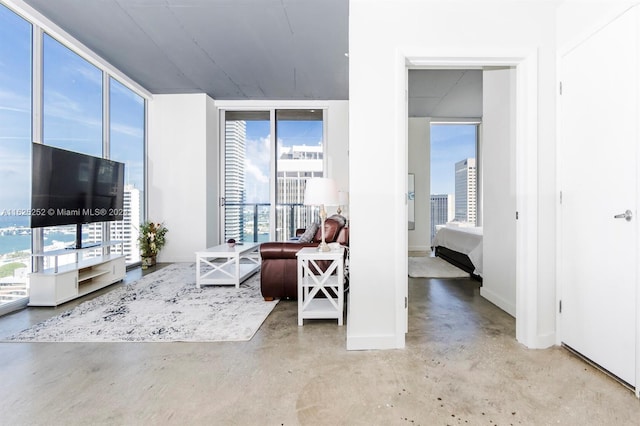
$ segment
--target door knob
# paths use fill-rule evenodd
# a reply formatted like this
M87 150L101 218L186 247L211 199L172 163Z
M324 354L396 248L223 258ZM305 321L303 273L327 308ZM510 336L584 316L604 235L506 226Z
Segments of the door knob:
M630 210L626 210L624 213L615 215L614 218L618 219L619 218L623 218L627 221L631 221L632 217L632 211Z

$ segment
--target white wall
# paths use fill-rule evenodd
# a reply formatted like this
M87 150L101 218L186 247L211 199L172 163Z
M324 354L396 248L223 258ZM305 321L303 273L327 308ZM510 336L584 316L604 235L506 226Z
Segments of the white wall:
M472 57L480 52L530 51L538 63L533 72L537 80L537 93L530 93L539 107L536 111L527 111L528 116L538 116L528 134L533 136L535 146L529 146L540 165L536 170L527 170L527 175L535 180L535 193L519 194L536 216L525 219L536 225L530 257L535 268L528 277L534 282L525 289L528 308L524 340L527 345L537 347L553 344L555 327L555 170L548 165L555 163L555 2L515 1L478 2L474 1L384 1L350 0L350 137L351 227L350 301L346 347L353 349L404 347L404 300L407 280L406 227L406 72L403 68L409 55ZM386 232L370 232L380 228L380 220L384 220Z
M515 183L516 179L515 166L515 77L515 68L484 70L483 75L483 113L481 155L481 170L483 190L483 285L480 290L481 295L511 315L516 317L516 231L515 220L516 204Z
M219 206L219 202L220 192L219 188L220 176L219 169L220 159L219 136L220 133L218 123L220 117L213 98L206 96L206 103L206 177L206 247L210 247L219 244L221 241L219 219L220 215Z
M328 176L336 180L339 190L349 191L349 136L348 132L349 124L349 105L348 101L328 101L327 124L327 142L326 153L327 157ZM348 218L348 205L344 213Z
M166 245L159 255L159 262L180 262L195 261L194 252L207 247L218 241L217 178L218 163L217 158L217 116L212 99L204 94L179 94L175 95L155 95L149 105L148 145L147 149L148 167L148 219L155 221L164 222L169 230Z
M408 251L429 251L431 243L430 238L430 225L431 221L430 212L430 135L430 118L409 118L408 123L408 173L415 173L415 230L408 230Z

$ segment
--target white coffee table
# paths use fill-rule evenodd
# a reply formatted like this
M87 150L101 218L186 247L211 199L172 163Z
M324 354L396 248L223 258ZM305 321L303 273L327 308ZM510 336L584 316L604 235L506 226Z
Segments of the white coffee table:
M237 244L231 248L227 243L196 252L196 285L199 289L203 285L235 285L237 289L243 281L260 269L259 243L249 243Z

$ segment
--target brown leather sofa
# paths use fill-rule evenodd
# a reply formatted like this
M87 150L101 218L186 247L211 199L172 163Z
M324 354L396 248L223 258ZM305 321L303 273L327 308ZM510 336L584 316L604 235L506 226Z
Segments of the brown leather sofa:
M299 243L294 241L286 242L272 242L262 243L260 247L261 262L261 292L265 300L282 299L297 299L297 259L296 254L302 247L317 247L322 238L320 229L318 229L311 243ZM348 247L349 232L348 227L335 220L328 218L325 222L325 239L326 243L337 242ZM299 236L305 229L296 231ZM318 266L323 267L320 261Z

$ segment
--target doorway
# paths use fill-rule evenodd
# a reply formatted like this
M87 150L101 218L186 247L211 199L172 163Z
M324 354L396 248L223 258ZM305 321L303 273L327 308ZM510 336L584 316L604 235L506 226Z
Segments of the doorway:
M536 116L537 104L537 57L535 52L524 51L514 57L513 51L505 55L485 56L477 54L445 57L431 55L427 52L405 57L402 66L406 72L398 74L398 96L403 95L406 89L408 69L433 67L438 68L448 67L455 68L481 68L489 66L514 67L518 82L515 86L515 105L513 117L516 124L515 141L516 151L514 155L515 194L537 194L537 120ZM519 219L515 224L516 236L516 339L530 348L547 347L553 345L555 336L540 336L536 333L537 301L537 206L537 199L530 197L517 197L515 201ZM401 281L403 288L397 294L402 297L407 298L407 279ZM402 311L404 332L406 332L407 310ZM407 134L406 127L402 133Z

